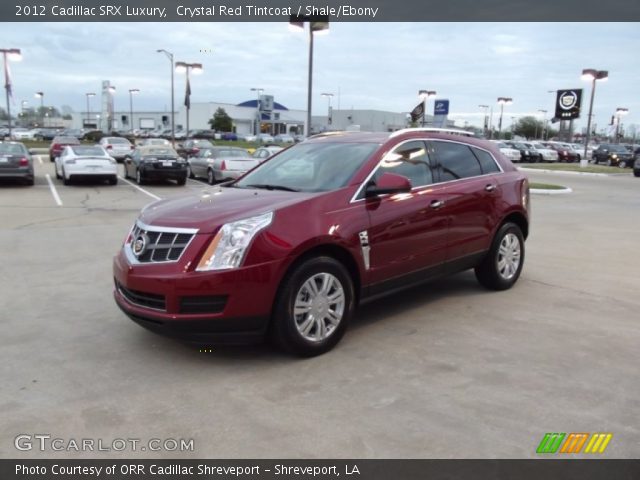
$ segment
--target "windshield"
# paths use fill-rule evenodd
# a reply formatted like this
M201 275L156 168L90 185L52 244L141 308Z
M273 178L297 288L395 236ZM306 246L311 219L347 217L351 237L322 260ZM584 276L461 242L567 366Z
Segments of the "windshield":
M254 185L266 185L282 187L292 190L310 192L328 191L344 187L357 171L380 145L371 143L324 143L299 144L282 152L251 172L233 185L237 187L250 187Z
M146 157L147 156L177 156L177 153L172 148L168 147L165 148L159 147L146 148L148 149L141 150L141 155Z
M627 149L623 146L617 145L612 145L610 148L611 153L612 152L621 153L627 153Z

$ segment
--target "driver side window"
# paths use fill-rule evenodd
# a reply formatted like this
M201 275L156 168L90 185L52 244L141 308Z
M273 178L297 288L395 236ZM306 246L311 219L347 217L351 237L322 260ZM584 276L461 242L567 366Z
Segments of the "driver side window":
M428 185L433 183L432 171L425 142L420 141L411 141L402 144L392 151L386 154L371 180L376 181L383 173L387 172L401 175L406 177L410 180L412 187L419 187Z

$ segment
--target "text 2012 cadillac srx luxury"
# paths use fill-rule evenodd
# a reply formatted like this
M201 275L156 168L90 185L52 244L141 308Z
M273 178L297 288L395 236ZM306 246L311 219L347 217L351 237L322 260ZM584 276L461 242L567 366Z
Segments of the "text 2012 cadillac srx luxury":
M150 330L201 344L246 342L270 336L286 350L308 357L326 352L339 342L358 303L434 278L472 268L481 284L496 291L510 288L518 279L524 262L524 242L529 232L529 189L527 179L489 142L438 129L408 129L392 133L339 133L319 135L283 151L234 182L147 206L140 214L114 261L115 301L128 317Z

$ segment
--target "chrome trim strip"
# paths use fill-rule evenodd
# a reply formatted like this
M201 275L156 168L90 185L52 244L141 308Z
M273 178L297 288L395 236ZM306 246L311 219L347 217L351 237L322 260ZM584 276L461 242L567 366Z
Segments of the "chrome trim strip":
M365 229L364 231L359 232L359 236L365 269L368 270L370 269L370 245L368 235L368 233Z
M199 232L199 229L181 228L147 225L138 219L136 223L139 227L147 231L150 231L166 233L186 233L195 234Z

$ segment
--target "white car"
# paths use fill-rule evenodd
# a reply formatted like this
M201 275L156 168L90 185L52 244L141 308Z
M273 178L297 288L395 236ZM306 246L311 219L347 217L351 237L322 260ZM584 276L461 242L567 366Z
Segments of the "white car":
M68 185L74 180L83 178L103 181L107 179L110 185L116 185L118 180L118 175L117 162L101 147L97 145L69 145L64 148L60 156L55 158L55 171L57 179L62 179L64 184Z
M521 162L521 155L520 151L509 146L503 142L499 141L494 141L494 142L503 154L512 162Z
M250 142L254 142L257 140L257 136L253 134L246 134L242 137L244 141Z
M19 141L24 140L35 140L35 135L39 131L35 129L29 129L23 128L17 127L19 128L13 128L11 134L11 139Z
M252 157L258 159L260 163L261 163L275 154L283 150L283 147L272 145L274 146L263 146L258 148L252 155Z
M258 141L262 143L273 143L274 141L274 137L268 134L266 134L262 133L258 135Z
M531 142L532 145L541 156L541 161L546 162L558 162L558 152L552 149L547 148L543 144L536 142Z

